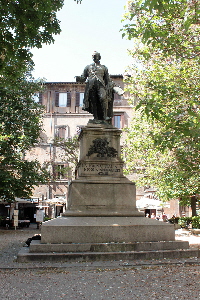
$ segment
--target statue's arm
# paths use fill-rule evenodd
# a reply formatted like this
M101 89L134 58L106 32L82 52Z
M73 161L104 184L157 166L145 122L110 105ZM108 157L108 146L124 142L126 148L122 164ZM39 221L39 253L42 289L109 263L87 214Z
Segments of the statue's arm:
M88 76L88 67L90 66L86 66L81 76L82 77L86 80Z
M88 66L86 66L81 76L76 76L76 82L85 82L88 76Z

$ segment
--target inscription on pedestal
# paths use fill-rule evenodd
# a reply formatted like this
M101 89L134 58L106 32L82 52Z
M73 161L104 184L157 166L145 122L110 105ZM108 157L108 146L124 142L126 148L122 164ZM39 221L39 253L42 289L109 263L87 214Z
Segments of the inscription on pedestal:
M122 172L123 168L121 165L117 164L116 165L114 164L89 164L81 163L80 165L81 173L83 173L85 175L111 175L115 174L118 177Z

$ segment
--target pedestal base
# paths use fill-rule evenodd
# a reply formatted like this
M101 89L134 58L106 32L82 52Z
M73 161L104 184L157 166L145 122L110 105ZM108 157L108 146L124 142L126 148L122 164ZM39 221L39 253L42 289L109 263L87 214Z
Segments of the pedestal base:
M93 243L130 242L147 242L170 241L175 241L175 233L173 225L143 217L60 217L43 223L41 230L41 243L47 244L48 243L55 244L64 243L62 244L71 243Z
M198 257L200 254L198 249L189 249L189 243L184 241L175 241L175 235L174 226L151 219L138 217L62 217L45 222L42 226L42 237L41 241L32 241L30 248L24 248L18 253L17 262L44 261L88 261L123 260L136 260L140 259L145 260L155 259L174 258L179 259L189 257Z

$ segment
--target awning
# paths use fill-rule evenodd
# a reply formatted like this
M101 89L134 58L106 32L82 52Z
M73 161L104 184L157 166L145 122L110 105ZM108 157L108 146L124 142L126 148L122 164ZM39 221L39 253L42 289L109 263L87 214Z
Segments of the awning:
M161 208L163 203L159 200L155 199L151 199L147 197L143 196L141 199L136 201L136 207L139 208L145 208L152 209Z
M57 198L55 198L44 200L43 202L51 204L66 204L67 200L65 198L61 197Z

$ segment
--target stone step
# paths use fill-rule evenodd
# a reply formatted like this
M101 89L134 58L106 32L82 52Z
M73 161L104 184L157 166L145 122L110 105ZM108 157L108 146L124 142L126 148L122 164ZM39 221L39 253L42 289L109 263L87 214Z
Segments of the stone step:
M189 241L172 241L150 242L144 242L122 243L83 243L49 244L51 243L45 244L38 240L32 240L29 252L32 253L45 253L54 252L58 253L73 252L116 252L139 251L151 251L164 250L189 249Z
M169 250L147 251L137 251L115 252L81 252L75 253L77 252L71 253L33 253L29 252L29 247L23 247L18 254L17 259L18 262L48 261L48 262L65 261L100 261L123 260L150 260L173 259L177 259L193 257L200 257L200 250L195 248L189 249Z

